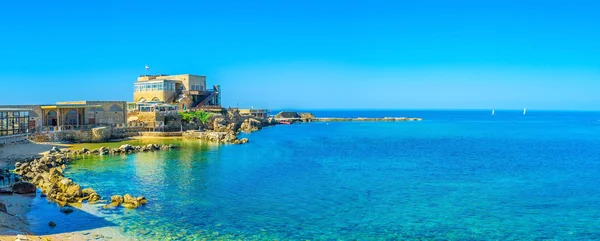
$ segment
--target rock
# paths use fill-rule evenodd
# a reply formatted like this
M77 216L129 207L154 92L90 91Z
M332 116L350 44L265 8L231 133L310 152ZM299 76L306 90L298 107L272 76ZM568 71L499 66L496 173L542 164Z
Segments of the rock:
M121 205L126 208L137 208L140 204L137 199L133 197L133 196L129 194L125 194L124 197L124 201Z
M26 236L24 235L17 235L17 240L15 241L24 241L28 240Z
M94 193L95 194L91 194L88 199L89 204L90 203L93 203L100 200L101 198L98 194Z
M98 127L92 129L92 140L95 142L105 142L109 140L112 132L111 128L107 127Z
M58 153L61 153L61 151L58 147L54 146L55 147L52 147L51 151Z
M121 146L120 147L119 149L124 152L125 152L129 151L133 149L131 146L132 145L126 144L125 144Z
M112 196L111 197L111 203L117 203L117 205L123 203L124 200L123 196L118 195L114 195Z
M124 198L124 202L126 203L137 202L137 199L133 197L133 196L129 194L125 194L123 198Z
M129 209L134 209L138 207L140 205L137 205L133 203L122 203L121 206L122 206Z
M69 214L73 212L74 210L72 208L64 207L60 209L60 212L65 214Z
M81 197L82 195L81 189L79 185L75 184L73 184L69 186L65 192L68 196L75 197Z
M147 199L143 196L141 196L137 198L137 200L139 204L144 205L147 203Z
M62 178L57 184L57 186L62 190L60 191L65 192L72 183L72 180L68 178Z
M259 120L253 118L249 118L245 120L244 120L239 128L241 131L248 132L256 131L262 128L262 122Z
M7 213L7 209L5 205L5 203L4 205L1 201L0 204L0 212L2 212Z
M53 221L50 221L48 224L48 226L53 227L57 226L56 225Z
M34 184L27 182L16 182L18 183L14 183L11 187L12 191L19 194L27 194L34 193L36 192L36 188Z

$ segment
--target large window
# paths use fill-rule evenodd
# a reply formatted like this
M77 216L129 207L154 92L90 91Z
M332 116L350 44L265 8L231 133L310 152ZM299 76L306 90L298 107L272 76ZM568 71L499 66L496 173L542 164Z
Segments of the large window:
M76 110L71 110L67 112L65 119L65 123L68 125L77 125L78 123L78 114Z
M0 136L13 135L28 133L29 131L29 112L25 111L0 111Z
M138 83L134 84L134 91L137 92L160 91L164 91L166 90L170 91L174 91L175 89L175 83L170 81L163 81L165 82L149 83ZM201 90L202 86L201 85L197 85L195 86L191 86L197 90Z

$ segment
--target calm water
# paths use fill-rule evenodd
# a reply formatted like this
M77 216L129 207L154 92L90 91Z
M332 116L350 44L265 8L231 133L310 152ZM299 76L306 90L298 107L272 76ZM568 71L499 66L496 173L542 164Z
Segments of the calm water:
M79 214L71 215L66 221L106 222L120 227L128 234L143 239L183 238L191 240L203 238L277 240L331 240L464 239L522 240L545 239L567 240L600 239L600 112L530 112L524 117L520 111L497 111L494 117L487 111L315 111L316 116L333 117L355 117L410 116L426 118L421 122L377 123L315 123L270 127L248 135L250 144L217 146L190 141L180 142L182 150L113 157L99 157L78 161L70 167L68 176L85 187L92 187L105 197L116 194L146 195L150 203L141 209L108 211L92 207L86 208L104 219L97 219ZM62 232L66 224L50 230L41 220L37 232ZM42 203L36 211L42 214L48 204Z

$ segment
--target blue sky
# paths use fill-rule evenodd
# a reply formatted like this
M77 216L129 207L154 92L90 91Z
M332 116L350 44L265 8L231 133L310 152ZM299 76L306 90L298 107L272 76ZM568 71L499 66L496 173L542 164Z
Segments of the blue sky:
M0 104L29 104L76 100L132 100L133 83L139 74L144 74L144 64L151 65L150 73L189 73L207 75L208 85L219 84L223 87L222 100L225 106L318 109L329 108L358 109L446 108L521 109L600 109L600 16L600 1L451 1L433 0L411 1L312 1L157 1L138 1L5 1L0 4Z

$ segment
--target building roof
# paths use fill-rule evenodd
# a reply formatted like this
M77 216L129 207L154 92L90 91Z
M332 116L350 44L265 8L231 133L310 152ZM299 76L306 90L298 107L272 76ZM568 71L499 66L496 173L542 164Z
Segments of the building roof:
M67 108L92 108L103 107L100 105L95 105L77 104L58 104L56 105L47 105L41 106L41 109L50 109Z
M17 108L0 108L0 112L4 112L19 111L31 111L31 109Z

